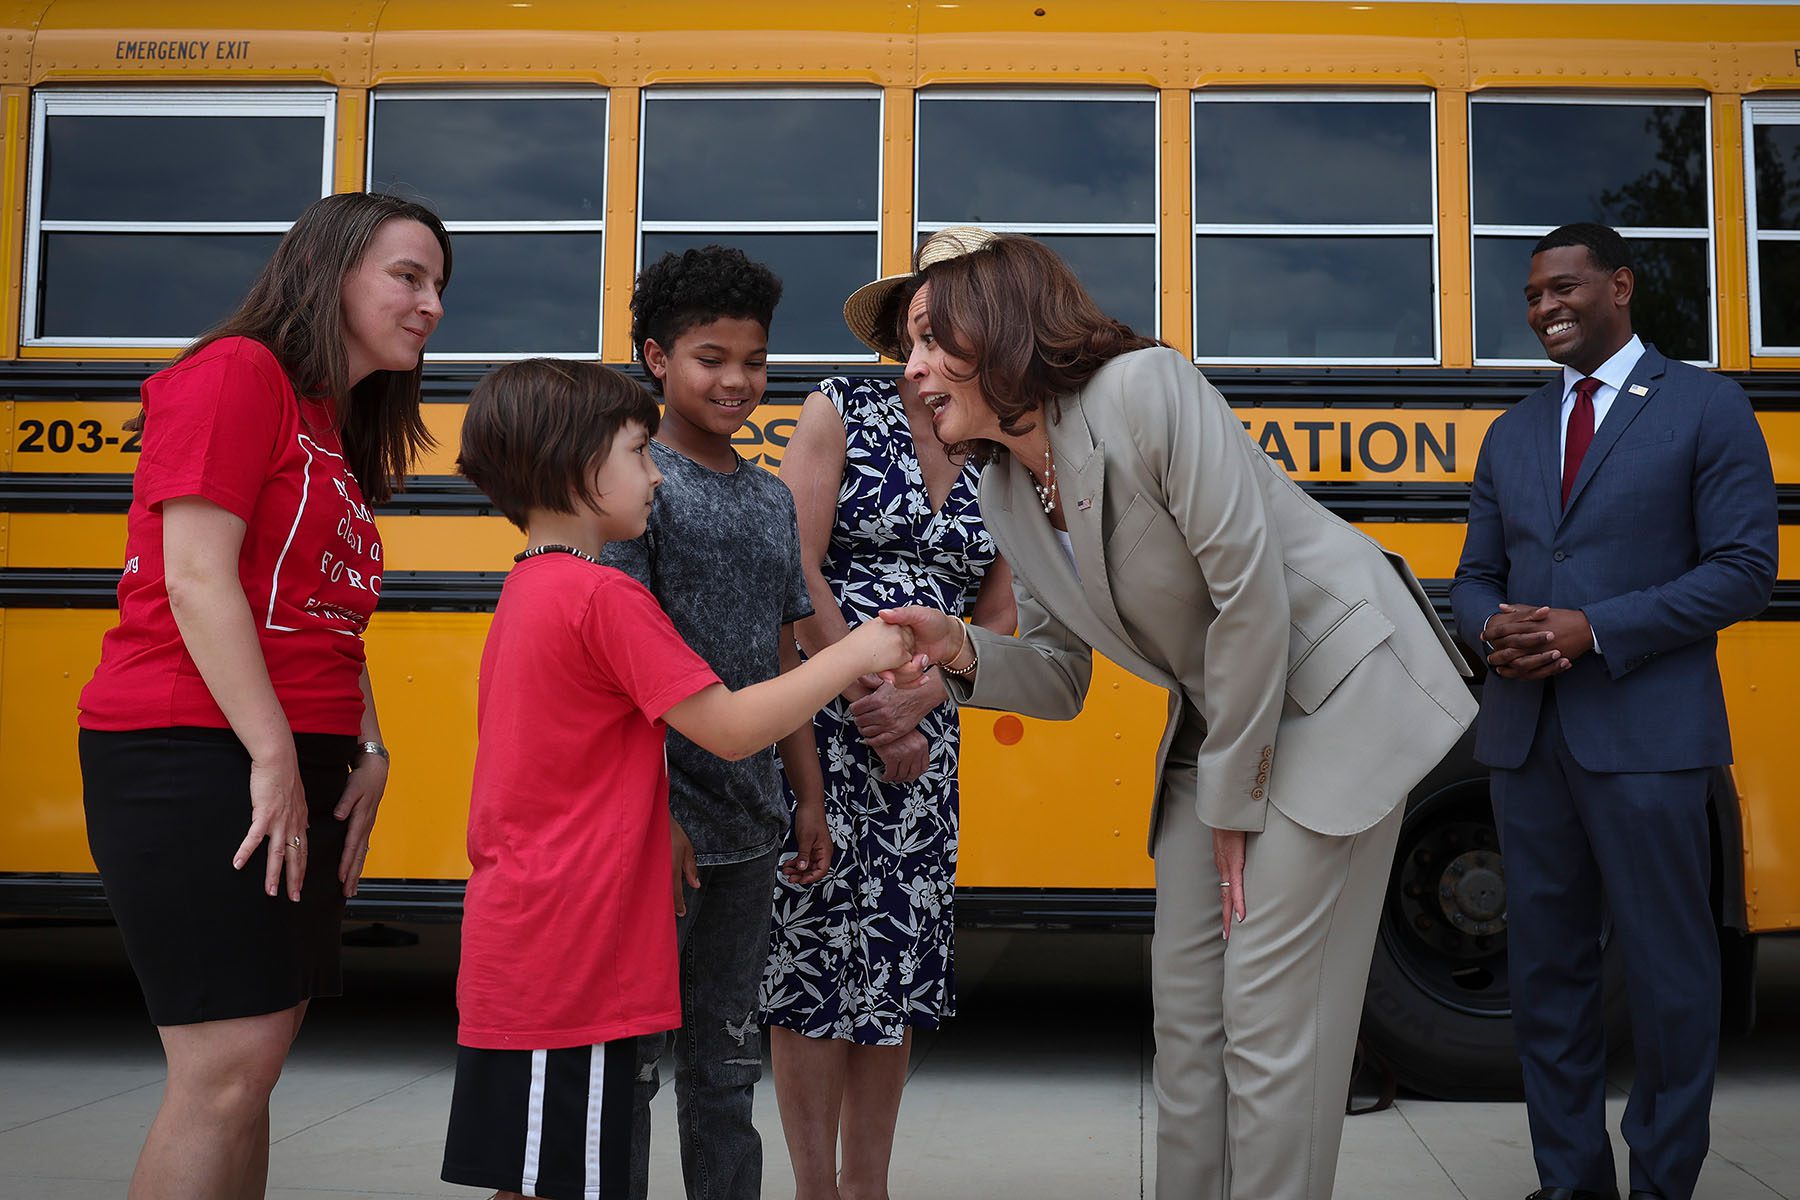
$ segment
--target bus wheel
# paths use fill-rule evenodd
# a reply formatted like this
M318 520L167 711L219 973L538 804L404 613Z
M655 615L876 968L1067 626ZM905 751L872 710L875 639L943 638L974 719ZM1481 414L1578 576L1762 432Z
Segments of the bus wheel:
M1504 869L1485 778L1462 780L1412 798L1403 824L1375 947L1361 1030L1364 1045L1387 1063L1400 1085L1434 1098L1453 1099L1516 1095L1521 1087L1520 1066L1512 1030L1508 981ZM1604 950L1604 1006L1610 1046L1623 1047L1624 996L1620 955Z

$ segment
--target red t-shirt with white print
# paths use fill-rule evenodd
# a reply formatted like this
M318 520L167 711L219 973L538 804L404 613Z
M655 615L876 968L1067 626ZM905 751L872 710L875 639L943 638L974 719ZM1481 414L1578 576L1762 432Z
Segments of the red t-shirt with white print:
M663 1031L681 1024L676 933L672 898L665 713L720 680L685 643L649 591L622 571L552 552L514 566L504 583L483 651L478 683L478 742L466 836L471 870L466 892L457 991L459 1045L487 1050L558 1049Z
M195 495L223 507L246 522L238 569L273 687L294 732L352 734L360 732L363 702L358 680L365 660L361 635L379 599L383 553L371 512L347 463L327 401L299 397L272 353L258 341L231 336L148 378L142 388L145 422L127 527L126 560L118 591L120 621L103 639L100 666L80 697L80 726L97 730L128 730L183 726L227 727L228 722L201 677L172 616L164 575L162 503Z

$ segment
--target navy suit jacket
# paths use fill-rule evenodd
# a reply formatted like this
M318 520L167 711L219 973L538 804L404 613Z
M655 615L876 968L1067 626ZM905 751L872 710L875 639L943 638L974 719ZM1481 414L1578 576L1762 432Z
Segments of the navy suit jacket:
M1562 375L1498 418L1481 446L1472 489L1466 540L1451 592L1456 622L1466 643L1479 648L1485 623L1503 601L1584 610L1601 646L1554 678L1557 710L1570 751L1581 766L1595 772L1676 771L1731 762L1729 731L1716 656L1717 631L1765 609L1776 577L1778 516L1768 449L1747 396L1735 382L1663 356L1649 345L1599 427L1576 477L1566 511L1560 501ZM1524 762L1536 729L1547 682L1507 680L1491 672L1484 686L1476 740L1476 758L1490 767L1516 768Z

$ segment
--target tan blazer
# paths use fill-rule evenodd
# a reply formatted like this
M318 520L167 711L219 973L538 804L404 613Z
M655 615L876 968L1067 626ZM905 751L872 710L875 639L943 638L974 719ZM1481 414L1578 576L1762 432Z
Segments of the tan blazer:
M1254 444L1223 398L1178 351L1152 347L1111 360L1063 406L1049 433L1078 577L1040 506L1025 468L1004 456L983 471L980 494L983 516L1015 576L1020 628L1016 639L970 628L981 659L973 687L946 675L960 703L1053 719L1070 719L1082 709L1095 651L1170 692L1168 724L1159 751L1152 845L1164 801L1193 802L1203 823L1214 828L1261 831L1268 803L1308 830L1342 836L1366 830L1400 803L1473 722L1477 706L1462 677L1470 673L1407 565L1312 500Z

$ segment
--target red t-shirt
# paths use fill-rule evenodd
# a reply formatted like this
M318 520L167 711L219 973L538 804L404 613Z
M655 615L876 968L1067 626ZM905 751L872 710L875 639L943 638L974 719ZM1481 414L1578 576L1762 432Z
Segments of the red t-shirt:
M328 403L299 397L271 352L256 340L224 338L147 380L141 389L146 418L127 527L126 560L118 591L120 621L103 639L100 666L80 697L81 726L102 731L187 726L227 727L225 717L200 676L172 617L164 575L162 502L195 495L221 506L247 523L238 568L275 693L296 733L358 734L364 706L358 680L365 660L361 636L378 601L382 569L380 540L370 511L347 464Z
M649 591L623 573L561 552L529 558L508 574L484 648L478 687L478 744L469 817L468 850L472 871L466 892L457 993L460 1045L488 1049L557 1049L666 1030L680 1024L677 957L673 911L663 713L719 679L681 639Z

